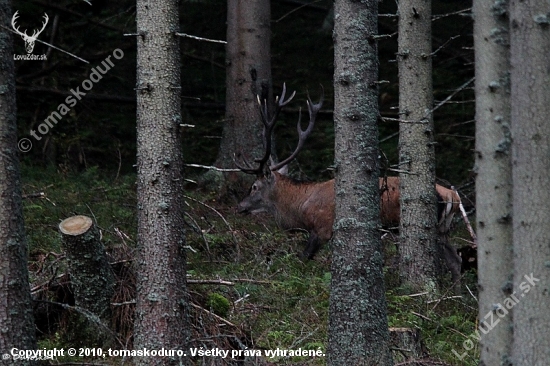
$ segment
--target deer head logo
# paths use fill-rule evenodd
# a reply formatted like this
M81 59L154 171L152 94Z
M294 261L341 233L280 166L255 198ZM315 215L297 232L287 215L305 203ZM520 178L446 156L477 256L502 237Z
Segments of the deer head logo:
M12 22L11 23L13 28L23 39L25 43L25 48L28 54L32 53L34 48L36 39L42 32L45 28L47 24L49 19L48 15L44 12L44 21L42 27L42 29L38 30L34 30L32 36L27 35L27 29L23 32L19 31L19 27L16 25L16 21L19 16L17 10L12 18Z

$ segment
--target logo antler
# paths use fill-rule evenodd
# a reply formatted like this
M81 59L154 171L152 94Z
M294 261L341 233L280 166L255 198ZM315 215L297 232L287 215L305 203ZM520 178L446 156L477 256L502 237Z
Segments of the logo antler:
M48 14L44 13L44 21L42 27L42 29L38 30L34 30L32 36L27 35L26 30L23 32L20 31L18 26L16 26L16 21L19 16L17 10L13 15L11 24L13 28L23 39L25 43L25 47L28 54L32 53L37 38L42 32L45 28L49 20Z

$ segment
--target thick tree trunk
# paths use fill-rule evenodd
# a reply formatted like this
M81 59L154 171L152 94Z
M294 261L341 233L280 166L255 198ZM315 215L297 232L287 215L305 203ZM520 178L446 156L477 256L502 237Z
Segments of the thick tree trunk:
M346 0L336 0L335 5L335 72L334 76L335 92L335 156L336 174L335 189L336 197L333 245L332 276L329 315L328 365L392 365L389 340L380 237L380 209L377 118L378 114L378 66L376 40L377 28L377 2L361 2Z
M18 156L17 139L15 76L13 56L12 34L3 29L0 33L0 94L0 350L2 354L7 353L13 348L25 350L36 350L35 326L33 317L27 264L27 243L25 234L21 200L21 185ZM0 25L7 29L11 27L11 1L0 0ZM3 359L3 365L29 365L37 361Z
M399 249L400 263L400 277L404 283L410 285L413 291L438 291L437 275L442 272L440 262L443 252L443 246L437 246L435 175L434 129L432 111L433 100L432 91L431 30L431 0L400 0L398 9L399 17L398 57L399 67L399 99L400 121L399 153L400 169L407 172L400 174L400 245Z
M137 1L137 21L138 43L137 66L137 100L138 234L137 286L134 348L162 349L185 349L189 340L189 329L187 316L186 263L183 212L183 166L181 146L180 65L179 43L175 34L179 30L178 0L165 0L152 3L145 1ZM144 357L133 360L139 365L175 365L186 364L188 358Z
M62 234L62 247L66 251L68 267L71 278L71 283L75 298L75 304L88 310L100 317L105 323L110 324L110 303L114 290L114 276L105 253L104 247L99 238L99 232L89 217L78 215L66 219L59 224L59 228Z
M550 312L548 307L550 294L550 130L548 119L550 115L550 68L549 64L550 36L550 14L547 0L535 0L527 2L510 0L511 103L513 204L514 289L518 300L513 307L513 342L512 359L515 366L547 365L550 359Z
M234 157L244 157L248 161L252 161L262 155L263 144L262 135L262 128L256 95L272 104L271 55L270 51L271 37L270 24L271 20L270 1L266 0L249 1L245 0L228 0L226 62L226 113L220 150L215 165L222 168L235 168ZM235 192L243 194L251 180L242 173L226 173L225 193ZM212 171L210 174L219 174Z
M507 1L501 1L497 7L493 2L473 1L476 81L475 91L476 99L476 212L478 243L478 270L481 349L481 364L486 365L498 365L504 360L510 358L513 332L511 316L501 318L498 326L493 327L485 316L494 312L494 304L500 303L512 293L513 260L512 251L512 184L511 161L510 106L510 75L508 17Z

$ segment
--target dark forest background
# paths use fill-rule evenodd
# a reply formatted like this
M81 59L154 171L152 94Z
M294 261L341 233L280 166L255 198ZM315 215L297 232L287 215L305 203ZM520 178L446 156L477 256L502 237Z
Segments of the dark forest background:
M135 4L130 1L93 1L91 6L81 1L14 1L14 10L19 10L21 29L37 27L44 12L50 16L50 24L39 38L87 60L88 64L37 42L33 54L47 54L48 61L17 61L18 121L20 137L28 136L69 95L70 89L79 86L88 76L92 68L100 63L117 48L124 50L124 59L115 61L115 65L71 111L40 141L33 140L33 149L21 157L26 166L55 166L61 171L80 171L93 167L116 174L131 173L135 162L135 36L129 35L135 32ZM305 104L307 90L317 91L319 83L325 87L326 102L315 130L298 160L300 169L309 179L318 180L329 178L333 155L332 95L333 57L331 18L331 1L322 0L309 3L289 0L274 0L272 4L272 61L275 92L279 92L283 82L299 95L285 112L276 134L280 156L286 156L296 143L295 126L299 107ZM433 1L434 96L436 104L453 95L446 103L435 111L437 176L463 188L471 179L469 172L473 165L474 111L472 84L457 90L473 77L472 22L469 13L470 1ZM223 126L225 93L224 44L181 38L182 66L182 111L184 123L196 126L185 130L184 145L184 158L187 163L210 165L215 160ZM380 134L383 166L396 168L398 123L390 120L397 117L398 94L396 54L397 48L397 31L396 5L393 1L385 0L380 3L380 115ZM181 1L181 32L205 38L225 40L226 2L221 0ZM25 54L23 41L16 35L15 48L16 54ZM203 173L190 168L188 176Z
M92 6L81 0L47 1L43 0L13 1L13 11L18 11L21 30L39 27L45 11L51 20L39 39L87 60L88 64L37 41L33 55L47 54L47 61L15 61L19 138L29 138L34 145L29 152L21 153L25 217L29 247L29 265L32 296L45 301L74 304L57 226L62 219L77 214L90 215L102 232L102 239L118 279L114 303L128 305L113 307L112 327L124 344L130 344L133 336L133 305L135 282L132 270L136 239L136 43L135 2L125 0L114 2L92 0ZM326 349L330 271L330 250L321 250L315 260L304 263L295 255L303 249L305 234L278 231L271 220L236 215L234 202L219 202L218 192L210 192L197 184L206 169L186 167L186 243L189 247L187 268L190 290L194 342L215 338L219 348L234 349L233 338L250 348L274 348ZM296 147L296 123L300 106L304 108L308 90L316 101L321 83L326 97L313 132L290 171L294 177L318 181L332 178L334 161L332 1L272 0L272 68L274 94L279 95L283 84L298 94L281 114L276 133L278 157L287 157ZM468 211L473 207L474 122L473 51L471 1L439 0L433 2L433 65L437 175L446 184L456 186ZM225 45L182 37L179 42L182 59L181 95L183 123L195 127L184 127L183 157L186 164L211 165L216 160L225 117ZM385 269L389 327L420 328L431 356L457 365L452 349L461 350L462 344L476 327L477 301L471 292L459 300L444 301L434 307L423 299L406 296L399 287L395 270L396 236L385 237ZM391 175L397 174L398 121L397 21L395 1L383 0L379 4L380 115L379 125L382 166ZM214 40L226 39L226 0L189 0L180 2L180 32ZM61 311L59 306L42 303L34 307L40 348L89 346L84 335L78 333L67 311ZM111 59L115 65L39 142L29 135L90 75L90 71L118 48L125 52L122 60ZM461 247L469 237L462 224L453 234L453 245ZM22 38L14 34L15 54L26 54ZM232 322L221 327L219 319L205 316L204 308ZM477 365L478 346L461 365ZM465 273L465 281L475 293L475 274ZM324 359L306 360L310 364L323 364ZM234 281L233 285L215 283L220 279ZM280 364L298 364L281 358Z

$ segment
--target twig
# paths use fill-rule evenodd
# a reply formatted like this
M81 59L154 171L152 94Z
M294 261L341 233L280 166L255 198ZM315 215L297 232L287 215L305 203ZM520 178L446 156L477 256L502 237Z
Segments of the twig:
M430 318L422 314L412 311L411 312L412 314L421 318L425 320L427 320L432 322L434 321Z
M475 232L470 223L464 208L461 201L460 201L459 206L460 210L467 228L472 238L473 243L472 248L477 248L477 236ZM453 191L460 197L457 190L452 186Z
M66 310L75 311L83 316L90 321L95 324L105 332L110 335L119 343L122 348L125 345L118 339L117 334L104 324L97 315L84 308L77 306L73 306L63 303L45 300L36 300L36 299L32 301L46 303L59 306Z
M214 43L228 44L227 43L226 41L210 39L196 36L191 35L184 33L180 33L176 32L175 34L182 37L194 39L196 40Z
M470 240L465 239L460 237L453 237L453 239L460 240L465 242L471 245L471 246L476 244L476 243Z
M109 365L101 363L100 364L96 363L80 362L68 362L66 363L55 363L56 366L109 366Z
M136 304L136 300L131 300L127 301L119 303L111 303L111 305L115 306L119 306L132 305Z
M231 226L229 223L221 213L211 206L198 200L186 195L183 197L198 203L210 209L216 213L223 221L226 225L231 233L235 244L237 244L237 239Z
M430 293L426 291L427 292L423 292L414 294L406 295L408 297L416 297L420 296L427 295Z
M460 35L456 35L451 37L440 46L434 51L431 54L431 56L433 56L441 50L449 43L455 39L460 37Z
M236 284L233 282L231 282L223 280L192 280L188 279L187 282L189 284L211 284L220 285L233 286Z
M198 309L209 314L216 319L230 326L238 329L238 327L234 324L223 318L213 313L206 309L202 308L202 307L191 302L190 301L190 305L197 309Z
M57 268L54 272L54 273L52 276L49 280L37 285L30 289L31 294L33 294L37 292L44 287L49 287L49 286L53 281L53 280L61 278L66 275L65 273L58 275L57 274Z
M462 15L465 13L471 12L472 10L472 8L467 8L458 11L444 14L440 14L434 15L433 14L432 21L438 20L442 18L454 15Z
M208 166L196 164L185 164L185 166L191 167L200 168L222 172L238 172L242 171L239 169L231 168L223 169L225 168L220 168L213 166Z
M460 283L461 280L464 275L463 275L453 283L443 294L439 299L433 301L431 302L435 302L435 304L431 310L433 312L438 307L442 300L449 298L447 295L456 285Z
M466 285L466 287L471 296L475 299L476 303L478 301L477 297L473 294L469 287Z
M428 304L436 302L439 302L444 300L453 299L458 299L463 297L461 295L458 295L454 296L444 297L440 299L427 301Z
M22 195L22 199L37 198L45 198L45 193L43 192L38 192L34 193L26 194Z
M430 112L430 114L433 114L434 111L438 109L445 104L448 100L452 99L455 95L464 89L471 83L475 80L475 77L473 77L467 81L458 88L451 94L446 98L436 105Z
M318 331L319 327L316 327L314 330L308 333L302 337L295 339L291 345L290 344L289 349L293 349L300 344L305 340L313 335Z
M303 8L319 2L322 0L315 0L309 3L305 3L290 11L285 14L278 19L274 21L273 22L273 23L277 23L285 18L291 14Z
M234 305L238 304L240 302L245 300L246 299L251 295L249 294L245 294L245 295L235 301L234 300Z
M122 161L121 154L119 146L117 148L118 160L118 164L117 173L115 177L114 181L115 183L118 179L120 174Z
M418 175L418 173L416 173L406 170L399 169L393 168L387 168L388 172L389 171L400 173L412 175Z
M246 279L235 279L232 281L239 282L245 282L249 283L264 284L273 285L273 282L269 281L260 280Z
M58 5L52 2L33 0L32 2L58 11L72 16L72 18L79 17L83 19L88 23L102 27L106 29L114 31L118 34L122 33L123 29L115 27L111 25L103 23L93 19L88 16L75 11L71 10L66 6Z
M436 361L428 359L412 359L406 361L394 364L394 366L408 366L406 365L415 366L421 365L424 366L451 366L447 363L442 361Z
M201 236L202 237L206 247L206 248L210 258L211 256L211 254L208 241L205 235L205 233L201 228L197 222L188 212L184 212L184 215L190 219L196 227L195 229Z
M50 267L58 261L65 258L65 254L59 254L52 252L48 252L42 260L40 260L41 264L39 269L36 271L36 275L38 275L44 271L44 264L50 255L56 258L55 259L55 260L48 265L47 267Z

